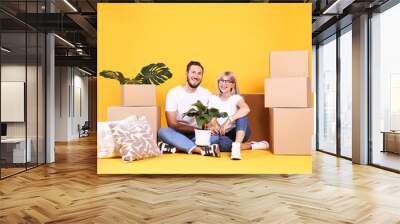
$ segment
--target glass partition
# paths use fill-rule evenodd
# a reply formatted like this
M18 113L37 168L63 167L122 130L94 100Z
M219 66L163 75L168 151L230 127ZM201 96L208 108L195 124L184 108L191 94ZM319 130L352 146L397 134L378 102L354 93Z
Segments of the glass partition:
M46 159L46 154L45 147L46 149L45 140L45 111L45 101L46 97L45 95L46 91L45 90L46 86L45 81L46 81L45 74L46 56L45 47L46 43L45 34L41 33L38 33L38 61L37 70L38 74L37 79L37 103L38 101L37 110L37 127L38 131L37 138L37 154L38 152L37 159L38 165L45 163Z
M26 64L27 57L26 46L26 32L1 33L1 35L1 45L2 49L1 64L1 119L2 128L1 153L2 168L1 173L2 177L6 177L22 171L26 170L26 162L30 162L31 151L27 150L27 140L26 109L26 91L27 87L26 82L27 69Z
M372 148L370 157L372 164L395 170L400 171L400 67L399 58L400 46L399 42L400 38L400 31L397 27L400 20L400 4L399 4L381 13L373 15L371 22L372 59L371 86L371 131Z
M318 149L327 152L336 154L336 54L336 36L333 36L323 43L319 45L318 52L317 51L318 57L318 113Z
M6 14L0 11L0 42L1 50L0 65L1 97L0 101L1 121L0 168L0 179L4 178L37 166L45 162L45 66L46 55L45 48L46 41L45 34L17 19L11 14ZM13 8L18 16L23 16L25 12L32 13L43 13L43 7L39 7L39 4L43 5L45 1L0 1L0 7Z
M352 35L351 26L344 30L340 37L340 145L341 143L340 150L341 155L348 158L352 158Z
M26 108L27 112L27 150L30 151L29 155L30 157L28 161L27 166L29 168L36 166L37 162L38 152L37 153L38 145L37 133L38 131L38 100L38 87L37 89L38 81L38 65L37 67L38 59L38 50L37 46L38 38L37 32L28 31L27 36L27 86L26 102L27 106Z

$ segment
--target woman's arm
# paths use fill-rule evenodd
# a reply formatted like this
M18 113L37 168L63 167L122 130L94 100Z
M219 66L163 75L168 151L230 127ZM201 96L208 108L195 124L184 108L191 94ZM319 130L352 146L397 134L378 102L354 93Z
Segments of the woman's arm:
M250 111L250 109L246 102L245 103L244 99L240 99L237 104L238 109L236 113L227 119L220 127L220 133L221 135L225 135L225 126L229 124L227 123L235 123L236 120L247 115Z
M231 120L231 122L233 122L238 119L247 115L250 111L250 109L248 105L244 100L245 99L240 99L237 104L238 108L237 112L233 115L227 120Z

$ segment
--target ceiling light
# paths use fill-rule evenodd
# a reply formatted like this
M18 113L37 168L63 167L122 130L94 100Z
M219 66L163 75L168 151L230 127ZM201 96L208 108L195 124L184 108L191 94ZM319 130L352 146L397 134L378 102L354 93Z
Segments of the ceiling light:
M83 53L83 49L79 48L77 48L76 51L78 55L83 55L84 51Z
M328 7L328 8L324 10L322 14L342 14L344 9L346 8L354 2L356 0L337 0L332 4Z
M74 12L78 12L78 11L68 0L64 0L64 3L68 5Z
M0 47L1 51L3 51L7 53L10 53L12 51L4 47L1 47L1 49Z
M78 70L79 70L84 73L90 76L91 76L93 75L89 72L78 67L77 66Z
M65 43L73 48L75 48L75 45L74 45L70 42L60 36L56 34L53 35Z

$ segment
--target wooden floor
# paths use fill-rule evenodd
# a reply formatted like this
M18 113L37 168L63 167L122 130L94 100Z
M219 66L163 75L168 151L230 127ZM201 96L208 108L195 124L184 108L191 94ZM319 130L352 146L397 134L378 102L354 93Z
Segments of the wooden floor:
M374 223L400 223L400 175L372 167L353 165L348 161L320 153L314 155L313 175L291 175L287 177L276 175L156 175L137 176L133 175L101 176L96 175L96 142L94 138L84 138L86 139L68 144L58 144L56 152L57 163L40 167L0 181L0 223L178 223Z
M383 152L376 150L373 155L373 163L379 165L393 169L398 170L400 170L400 154L396 154L391 152Z
M2 178L5 177L21 172L26 170L25 167L23 168L1 168L1 176Z

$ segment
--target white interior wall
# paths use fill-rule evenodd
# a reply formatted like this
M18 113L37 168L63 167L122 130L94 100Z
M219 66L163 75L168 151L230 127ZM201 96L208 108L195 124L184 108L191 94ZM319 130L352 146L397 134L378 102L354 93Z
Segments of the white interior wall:
M88 120L88 78L82 75L79 70L75 70L75 75L74 77L75 79L74 83L75 87L79 88L81 92L81 99L80 97L81 103L81 110L82 110L81 114L75 114L79 122L82 124L86 121Z
M35 69L31 66L25 67L25 63L24 65L18 64L6 64L1 66L1 80L4 81L11 81L26 82L25 77L26 73L26 69L28 69L28 74L31 70ZM25 137L25 122L7 122L7 136L10 137ZM1 110L7 110L7 108L1 108ZM29 93L28 96L30 95Z
M55 70L55 141L68 141L69 139L68 131L69 127L68 121L69 119L69 110L68 112L69 104L69 98L68 94L69 90L69 71L68 67L56 67Z
M79 138L78 128L78 124L82 126L88 119L88 78L84 76L80 71L75 68L69 67L56 67L56 92L55 96L56 118L56 135L55 137L56 141L67 141ZM81 112L79 108L81 105Z
M28 65L26 68L25 64L15 63L10 63L1 65L1 75L2 81L15 82L22 82L26 83L26 109L24 105L21 113L26 113L27 117L26 121L18 122L7 122L7 138L25 138L25 134L29 140L32 158L35 163L38 157L40 163L44 163L44 152L45 148L44 137L44 116L43 112L44 104L43 75L41 67ZM1 108L1 110L12 110L9 108ZM39 150L39 157L36 156L37 150ZM7 97L6 95L1 97Z

